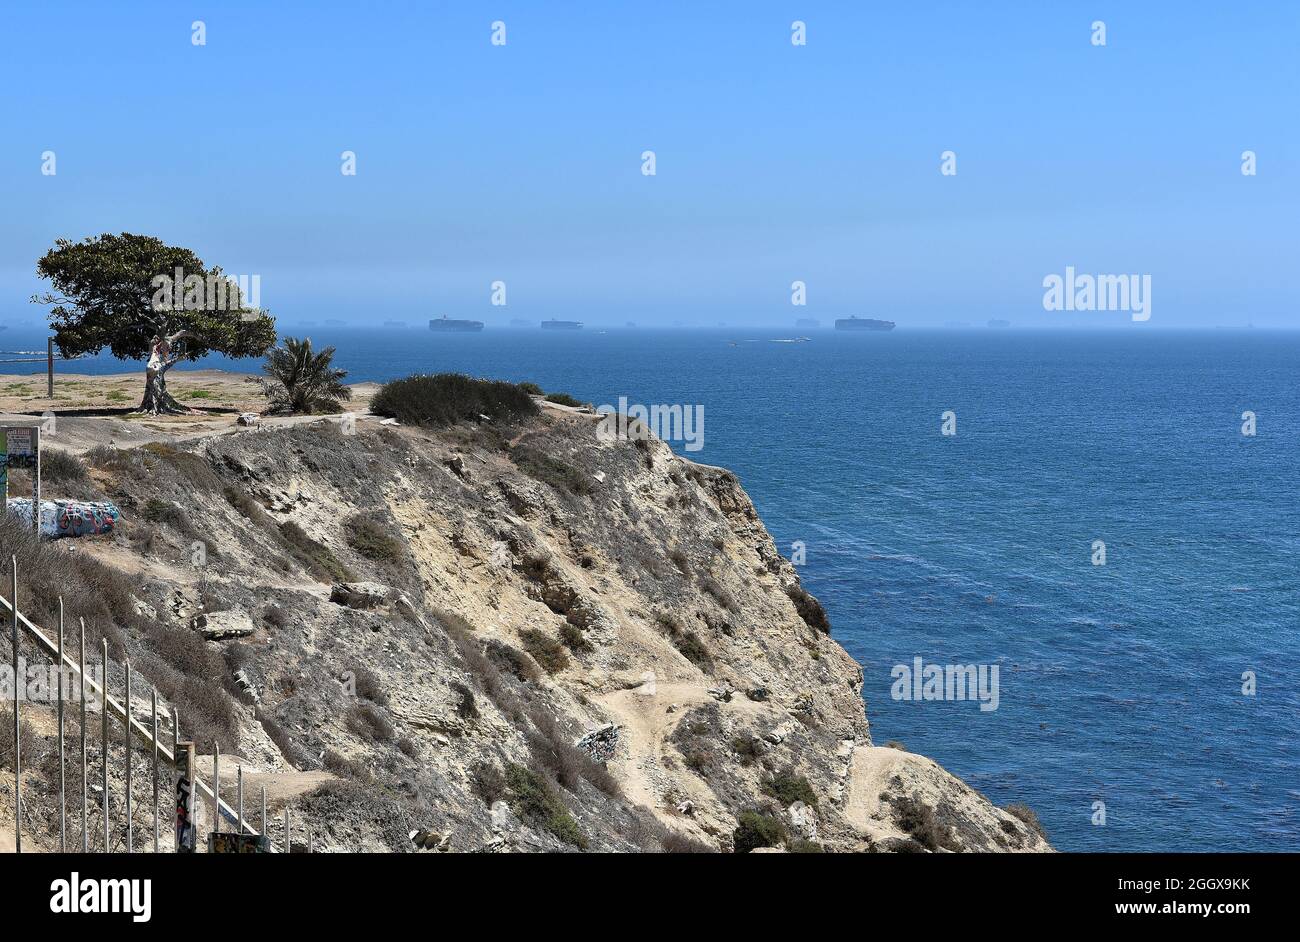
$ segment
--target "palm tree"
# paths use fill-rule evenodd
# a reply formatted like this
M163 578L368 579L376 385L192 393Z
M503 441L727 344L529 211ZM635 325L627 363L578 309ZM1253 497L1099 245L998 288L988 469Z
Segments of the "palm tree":
M282 346L276 346L268 354L263 370L268 376L259 380L263 392L269 400L271 413L292 414L335 413L340 411L340 401L351 400L352 392L342 381L347 372L330 366L336 349L332 346L314 354L310 338L300 340L285 336Z

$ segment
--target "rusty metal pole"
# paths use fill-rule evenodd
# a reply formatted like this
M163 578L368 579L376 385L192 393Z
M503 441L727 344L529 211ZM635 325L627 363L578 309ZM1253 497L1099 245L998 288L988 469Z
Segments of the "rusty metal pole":
M12 657L13 697L12 701L15 783L15 849L17 853L22 853L22 804L21 781L21 735L19 705L20 707L19 634L19 616L17 564L16 554L11 556L12 578Z
M66 810L65 741L65 705L64 692L65 680L64 657L65 616L63 597L59 596L58 635L58 694L57 703L58 719L59 785L60 837L60 852L66 852Z
M152 800L153 808L153 853L159 853L160 823L159 811L160 793L159 762L159 733L157 703L157 692L154 688L151 699L152 711L153 765L153 796Z
M132 803L133 781L131 703L132 686L131 681L131 665L128 657L125 661L125 692L124 709L126 774L125 791L126 835L126 852L130 855L133 851L133 828Z
M220 780L219 776L220 748L219 743L214 739L213 774L213 813L214 819L212 832L219 835L221 829L220 814Z
M80 728L81 794L81 822L82 852L87 854L89 847L88 784L86 691L85 628L84 617L80 620L79 662L80 674L79 706Z
M101 682L102 695L101 700L102 781L102 791L103 852L108 854L110 829L109 820L109 801L108 778L109 756L109 725L108 692L109 674L108 641L106 637L102 641L102 653L103 675Z

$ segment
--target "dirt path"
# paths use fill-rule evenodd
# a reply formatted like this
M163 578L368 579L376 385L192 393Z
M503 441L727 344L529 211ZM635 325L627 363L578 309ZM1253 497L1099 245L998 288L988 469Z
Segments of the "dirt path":
M858 746L854 749L849 772L847 795L844 808L844 817L858 833L877 841L890 837L901 836L901 832L886 823L880 809L880 797L890 779L901 771L910 757L908 753L890 747Z
M612 714L620 727L620 738L626 752L610 763L615 766L625 793L631 801L654 811L662 817L672 812L664 804L669 791L676 802L688 799L695 804L697 817L707 817L718 801L703 781L694 776L670 775L665 769L680 761L675 755L675 749L667 740L685 714L695 707L714 702L705 683L677 682L658 682L652 695L645 686L617 690L592 698ZM737 695L724 709L757 717L763 710L762 706ZM670 705L677 706L672 713L667 712Z

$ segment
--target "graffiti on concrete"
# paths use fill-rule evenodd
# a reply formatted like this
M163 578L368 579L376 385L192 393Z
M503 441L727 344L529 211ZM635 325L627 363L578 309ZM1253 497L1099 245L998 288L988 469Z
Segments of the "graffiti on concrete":
M41 505L40 535L50 538L77 537L110 533L114 530L120 518L120 512L116 505L110 502L97 502L66 500L42 500ZM13 498L8 501L8 512L30 525L32 521L32 499Z

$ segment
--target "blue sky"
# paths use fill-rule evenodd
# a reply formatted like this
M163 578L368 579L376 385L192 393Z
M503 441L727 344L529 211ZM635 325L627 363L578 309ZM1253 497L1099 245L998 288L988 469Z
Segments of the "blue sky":
M1300 326L1296 260L1300 5L1288 3L1024 3L726 2L694 3L172 2L6 4L0 36L0 313L10 323L36 318L34 262L56 238L133 230L186 246L231 273L262 275L262 303L285 322L338 318L361 323L449 314L490 321L568 315L591 321L790 323L794 316L881 315L908 327L1005 317L1022 326L1092 325L1134 328L1126 314L1044 312L1042 278L1065 270L1152 275L1152 319L1138 329L1213 325ZM509 307L489 306L489 284L506 281ZM790 283L807 282L808 307L790 306ZM1257 152L1258 176L1240 174L1242 150ZM807 46L790 44L792 20L807 22ZM957 176L939 173L942 151L957 153ZM339 173L343 150L357 153L357 176ZM641 151L656 151L657 175L641 175ZM205 21L207 46L191 45L191 21ZM1107 46L1090 44L1092 21L1106 22ZM492 21L506 22L507 45L490 44ZM56 152L57 175L41 175L41 152Z

